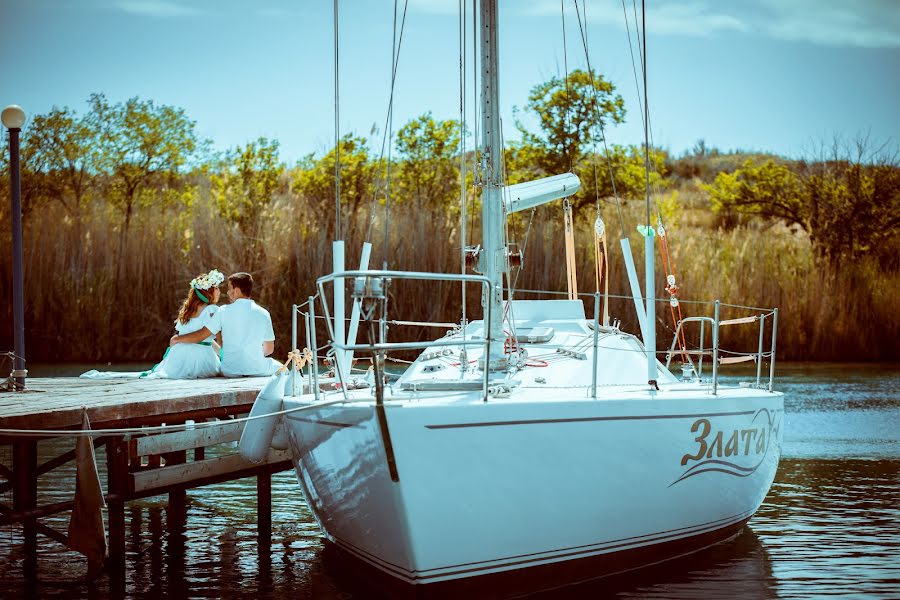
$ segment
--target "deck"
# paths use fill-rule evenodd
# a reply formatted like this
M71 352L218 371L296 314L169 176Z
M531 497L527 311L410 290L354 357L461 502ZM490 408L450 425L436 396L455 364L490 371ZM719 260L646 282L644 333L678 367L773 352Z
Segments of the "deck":
M141 379L83 379L74 377L56 378L28 378L25 392L0 392L0 429L58 429L81 428L82 407L86 408L92 427L97 429L136 426L189 419L191 414L202 413L204 417L223 416L248 411L267 378L215 378L191 380Z
M66 534L41 522L42 517L72 511L78 500L73 482L72 501L50 502L40 497L37 478L76 459L75 438L59 430L81 430L83 410L88 412L98 462L105 461L107 477L101 486L107 508L105 518L109 541L106 567L114 596L124 595L125 507L128 501L168 493L171 528L186 528L186 493L191 488L247 477L257 478L257 514L260 548L269 546L271 538L271 474L293 467L289 451L272 449L260 463L250 463L236 451L222 455L222 444L239 440L245 423L232 418L249 413L256 396L269 378L259 378L178 380L47 378L28 378L25 391L0 392L0 444L12 447L12 465L0 464L0 493L13 492L12 506L0 502L0 525L21 524L24 536L24 570L28 581L37 581L37 544L39 535L71 548L73 543ZM47 452L38 453L39 443L55 436L70 440L72 449L47 459ZM150 426L183 424L187 421L222 420L217 426L166 431L141 429ZM216 445L221 449L208 458L205 449ZM59 441L49 448L59 448Z

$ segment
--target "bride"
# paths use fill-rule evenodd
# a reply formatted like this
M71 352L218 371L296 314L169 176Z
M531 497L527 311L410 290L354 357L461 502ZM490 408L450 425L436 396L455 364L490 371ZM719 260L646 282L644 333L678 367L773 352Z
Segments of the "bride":
M130 378L148 378L187 379L218 376L221 372L219 354L219 346L215 341L214 337L210 335L206 340L191 344L184 343L169 347L164 354L162 361L147 371L139 372L101 372L94 370L84 373L80 377L101 379L125 377ZM220 295L219 285L224 281L224 276L219 270L214 269L208 273L197 277L190 282L190 289L179 311L175 324L175 329L178 335L191 333L207 326L219 308L217 305Z

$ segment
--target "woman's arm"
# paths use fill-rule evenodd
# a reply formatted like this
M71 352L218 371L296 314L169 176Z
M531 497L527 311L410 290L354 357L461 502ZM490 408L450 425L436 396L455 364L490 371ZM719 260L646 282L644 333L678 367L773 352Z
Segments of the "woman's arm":
M170 338L170 346L180 343L195 343L200 342L211 336L212 334L208 328L204 327L194 332L181 335L175 335Z

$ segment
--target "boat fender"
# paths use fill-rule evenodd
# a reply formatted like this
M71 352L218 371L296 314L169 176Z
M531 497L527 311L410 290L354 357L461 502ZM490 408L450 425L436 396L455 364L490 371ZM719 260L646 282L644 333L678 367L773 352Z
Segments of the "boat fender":
M271 448L275 450L287 450L289 447L289 441L287 429L284 422L284 415L281 415L278 420L271 443Z
M247 421L241 436L239 444L239 453L245 459L254 463L260 463L265 459L271 446L283 402L284 382L286 374L283 372L273 375L259 393L250 412L250 417L261 417Z

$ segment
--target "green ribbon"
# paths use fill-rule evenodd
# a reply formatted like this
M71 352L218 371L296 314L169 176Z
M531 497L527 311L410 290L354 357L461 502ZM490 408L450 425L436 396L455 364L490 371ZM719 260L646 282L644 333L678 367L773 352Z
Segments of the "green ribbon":
M199 290L195 288L194 290L197 296L204 302L208 304L210 303L209 301Z
M654 237L655 233L653 227L649 226L639 225L636 230L641 233L642 236L647 237Z

